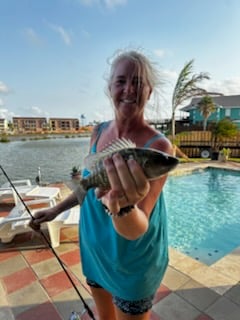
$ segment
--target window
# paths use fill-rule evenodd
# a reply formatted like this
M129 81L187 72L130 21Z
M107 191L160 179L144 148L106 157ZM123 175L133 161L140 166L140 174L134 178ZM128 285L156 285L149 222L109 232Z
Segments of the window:
M231 109L230 108L226 108L225 111L225 115L226 117L230 117L231 115Z

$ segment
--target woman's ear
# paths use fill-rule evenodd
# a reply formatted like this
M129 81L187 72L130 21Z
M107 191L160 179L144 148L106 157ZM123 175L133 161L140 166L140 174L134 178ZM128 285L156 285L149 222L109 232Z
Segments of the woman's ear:
M152 89L150 88L148 99L149 100L151 96L152 92Z

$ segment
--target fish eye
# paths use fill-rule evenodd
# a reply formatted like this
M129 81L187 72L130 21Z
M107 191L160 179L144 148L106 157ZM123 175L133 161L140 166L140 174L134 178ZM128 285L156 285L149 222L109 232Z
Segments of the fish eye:
M145 159L144 163L144 167L147 168L151 167L151 163L150 163L149 159Z

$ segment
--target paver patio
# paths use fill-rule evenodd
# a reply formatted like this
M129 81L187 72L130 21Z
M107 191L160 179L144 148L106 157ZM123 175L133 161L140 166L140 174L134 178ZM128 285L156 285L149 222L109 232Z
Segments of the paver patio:
M78 296L52 252L42 241L39 236L28 233L17 235L11 243L7 244L0 243L0 320L68 320L71 313L74 309L81 314L83 306ZM151 320L240 320L240 251L240 247L209 267L175 250L170 247L170 263L162 283L155 297ZM77 227L61 229L61 245L54 250L63 262L82 296L94 311L95 310L89 289L82 273L78 245L78 234ZM0 215L4 216L11 207L0 204ZM68 194L69 190L65 184L61 184L61 192L63 197ZM225 165L240 170L240 165L228 163ZM189 169L189 164L179 165L178 170ZM85 313L82 317L83 320L90 319ZM219 166L218 162L211 161L211 165Z

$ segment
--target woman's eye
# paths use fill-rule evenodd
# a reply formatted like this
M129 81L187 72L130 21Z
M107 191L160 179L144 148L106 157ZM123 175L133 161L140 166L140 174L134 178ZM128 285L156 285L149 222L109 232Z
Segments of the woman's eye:
M125 83L125 81L123 80L117 80L116 83L117 85L121 85Z

